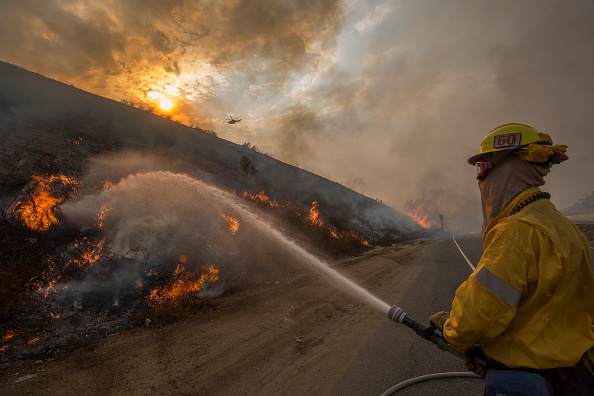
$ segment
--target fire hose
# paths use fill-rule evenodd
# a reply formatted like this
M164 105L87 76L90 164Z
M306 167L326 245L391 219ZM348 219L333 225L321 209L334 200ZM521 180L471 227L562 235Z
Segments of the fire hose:
M390 308L388 313L388 317L395 322L402 324L412 329L418 335L434 344L443 351L449 352L455 356L465 361L470 361L464 352L457 349L448 344L441 331L433 326L427 326L412 319L408 315L402 308L395 305ZM404 381L392 387L384 392L381 396L388 396L412 384L427 380L442 378L457 378L461 377L470 378L483 378L471 372L450 372L448 373L437 373L425 375ZM473 357L471 363L484 366L486 363L481 357Z

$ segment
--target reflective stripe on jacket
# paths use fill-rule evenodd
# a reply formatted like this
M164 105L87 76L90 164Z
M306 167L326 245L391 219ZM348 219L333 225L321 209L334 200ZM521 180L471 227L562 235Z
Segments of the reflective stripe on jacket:
M524 367L540 369L574 366L585 352L594 346L594 335L591 326L594 315L594 279L591 267L591 255L587 240L578 228L557 210L548 199L540 199L529 204L517 213L509 217L509 212L531 195L541 191L537 188L531 188L518 195L499 216L490 223L486 232L483 255L474 273L457 289L449 319L444 323L444 335L448 342L460 350L466 350L474 344L480 344L488 356L512 368Z

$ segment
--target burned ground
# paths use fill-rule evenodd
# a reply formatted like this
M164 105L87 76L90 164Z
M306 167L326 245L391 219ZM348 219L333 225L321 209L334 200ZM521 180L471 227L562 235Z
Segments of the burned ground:
M216 307L169 326L140 326L121 335L94 342L72 353L49 359L35 359L6 367L0 380L0 387L6 395L27 394L131 394L194 394L203 395L252 394L306 394L315 390L315 394L325 394L341 374L345 364L354 358L355 348L348 347L371 334L385 319L385 313L376 311L306 267L296 273L252 273L249 278L250 288L216 299ZM398 301L412 283L416 272L409 265L414 257L426 248L429 242L410 242L387 248L376 248L360 256L334 262L333 267L355 280L373 294L386 301Z
M360 254L377 246L388 246L431 234L410 217L343 186L265 155L249 144L239 145L220 139L211 132L191 128L138 109L97 96L0 62L0 137L3 143L0 153L0 299L0 365L49 358L99 338L123 332L132 324L142 325L147 318L153 324L171 323L218 307L212 296L227 296L249 291L260 274L300 273L294 257L278 242L271 241L266 229L278 229L319 256L332 259ZM271 206L255 200L255 196L265 196Z

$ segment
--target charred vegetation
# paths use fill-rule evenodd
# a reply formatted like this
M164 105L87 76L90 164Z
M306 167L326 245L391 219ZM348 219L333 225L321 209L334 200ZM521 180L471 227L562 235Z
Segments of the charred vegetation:
M334 258L356 255L376 245L384 246L430 234L405 215L334 182L273 159L250 144L239 145L217 138L216 133L178 124L127 105L101 98L0 62L0 136L3 142L0 162L0 364L54 355L109 334L119 333L131 325L162 325L217 308L216 296L242 291L263 281L264 274L304 271L290 254L269 241L263 231L252 228L247 218L197 189L203 182L234 195L236 199L320 256Z

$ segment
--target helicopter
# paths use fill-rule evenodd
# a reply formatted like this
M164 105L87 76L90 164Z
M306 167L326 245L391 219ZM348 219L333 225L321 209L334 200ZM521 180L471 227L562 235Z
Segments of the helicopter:
M231 115L230 114L228 119L227 117L228 124L234 124L239 122L243 119L239 118L235 118Z

